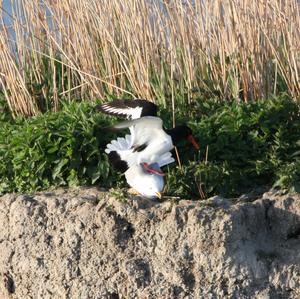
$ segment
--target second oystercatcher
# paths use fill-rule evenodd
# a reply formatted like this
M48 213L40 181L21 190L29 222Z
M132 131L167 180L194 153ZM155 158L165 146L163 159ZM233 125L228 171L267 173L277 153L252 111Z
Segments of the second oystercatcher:
M132 137L130 149L128 151L120 153L121 157L121 160L126 160L129 165L142 164L150 172L154 172L149 165L158 161L161 155L172 150L177 143L184 139L189 140L198 151L199 147L192 134L192 130L186 125L177 126L171 129L164 129L162 120L156 116L158 108L154 103L141 99L137 99L135 100L117 100L97 106L98 110L104 113L129 119L128 120L112 126L109 128L116 129L120 129L129 128Z

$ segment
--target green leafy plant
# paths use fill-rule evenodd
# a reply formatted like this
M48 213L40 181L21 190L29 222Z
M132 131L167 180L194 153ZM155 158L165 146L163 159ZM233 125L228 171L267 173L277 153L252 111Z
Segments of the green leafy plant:
M112 179L106 155L101 147L108 141L103 133L100 139L99 127L108 125L108 123L105 117L101 118L93 110L92 106L84 103L72 103L74 104L63 105L62 110L57 113L48 113L29 119L19 119L13 124L6 123L0 130L0 154L1 158L0 165L0 192L17 191L30 191L48 188L51 186L66 185L95 184L101 180L102 184L108 186Z
M198 153L184 142L178 146L181 167L175 164L168 166L166 182L165 194L178 197L200 199L217 194L228 196L236 196L262 185L284 188L299 192L300 172L300 109L297 103L283 95L273 99L248 103L224 102L214 99L208 100L194 99L188 111L184 105L175 107L177 123L187 122L192 129L201 148ZM104 149L108 141L123 133L109 133L102 128L117 120L96 112L92 103L64 103L60 112L43 114L30 119L19 118L14 121L3 121L0 130L0 193L16 191L26 192L64 185L99 185L105 187L123 187L126 182L117 172L111 170ZM163 109L161 113L167 128L171 126L171 112Z
M193 112L194 120L190 124L201 146L201 151L199 157L193 157L192 151L180 150L182 162L185 166L180 169L179 167L172 169L167 187L167 192L178 195L179 193L187 197L196 197L201 198L217 194L228 196L234 196L262 185L272 185L293 190L299 190L300 174L299 150L300 114L300 106L284 95L275 99L246 103L231 102L220 106L214 101L198 102Z

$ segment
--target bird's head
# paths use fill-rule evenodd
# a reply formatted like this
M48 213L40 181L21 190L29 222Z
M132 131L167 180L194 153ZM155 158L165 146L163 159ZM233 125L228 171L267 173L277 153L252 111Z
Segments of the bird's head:
M162 195L161 196L161 192L163 189L164 185L164 181L163 176L151 172L143 167L143 184L141 188L140 193L144 196L150 198L157 198L161 199ZM154 163L150 165L151 170L161 171L160 166L156 163Z
M187 140L196 148L194 149L199 150L199 146L194 137L192 133L192 129L186 125L179 125L172 129L168 130L167 134L171 135L173 143L175 145L185 138Z

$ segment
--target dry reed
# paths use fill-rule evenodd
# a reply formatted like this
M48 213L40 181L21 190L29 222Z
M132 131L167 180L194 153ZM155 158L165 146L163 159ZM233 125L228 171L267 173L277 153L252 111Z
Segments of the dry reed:
M0 31L0 83L10 107L14 114L32 115L48 109L57 110L61 99L81 98L86 99L120 96L141 97L172 105L173 111L178 100L190 103L197 92L207 96L218 96L224 99L232 98L246 101L266 97L284 91L294 97L300 96L300 82L299 78L300 64L300 26L299 7L296 0L226 0L196 1L104 0L74 0L70 1L44 0L39 2L32 0L13 0L12 27L8 28L3 22Z

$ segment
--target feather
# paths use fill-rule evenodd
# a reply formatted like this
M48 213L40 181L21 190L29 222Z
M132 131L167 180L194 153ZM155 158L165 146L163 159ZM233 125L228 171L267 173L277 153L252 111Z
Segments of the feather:
M176 161L175 160L172 156L171 152L168 152L160 156L157 162L160 167L163 167L164 166L172 163Z
M130 120L121 122L117 124L107 127L104 128L108 130L110 129L114 129L118 130L132 127L133 126L141 128L161 128L162 130L162 124L163 124L161 119L157 117L150 116L146 116L138 119Z
M137 119L144 116L156 116L158 107L153 103L149 101L142 99L129 100L125 99L126 100L115 100L111 102L102 104L97 106L96 109L104 113L124 118L131 119Z

